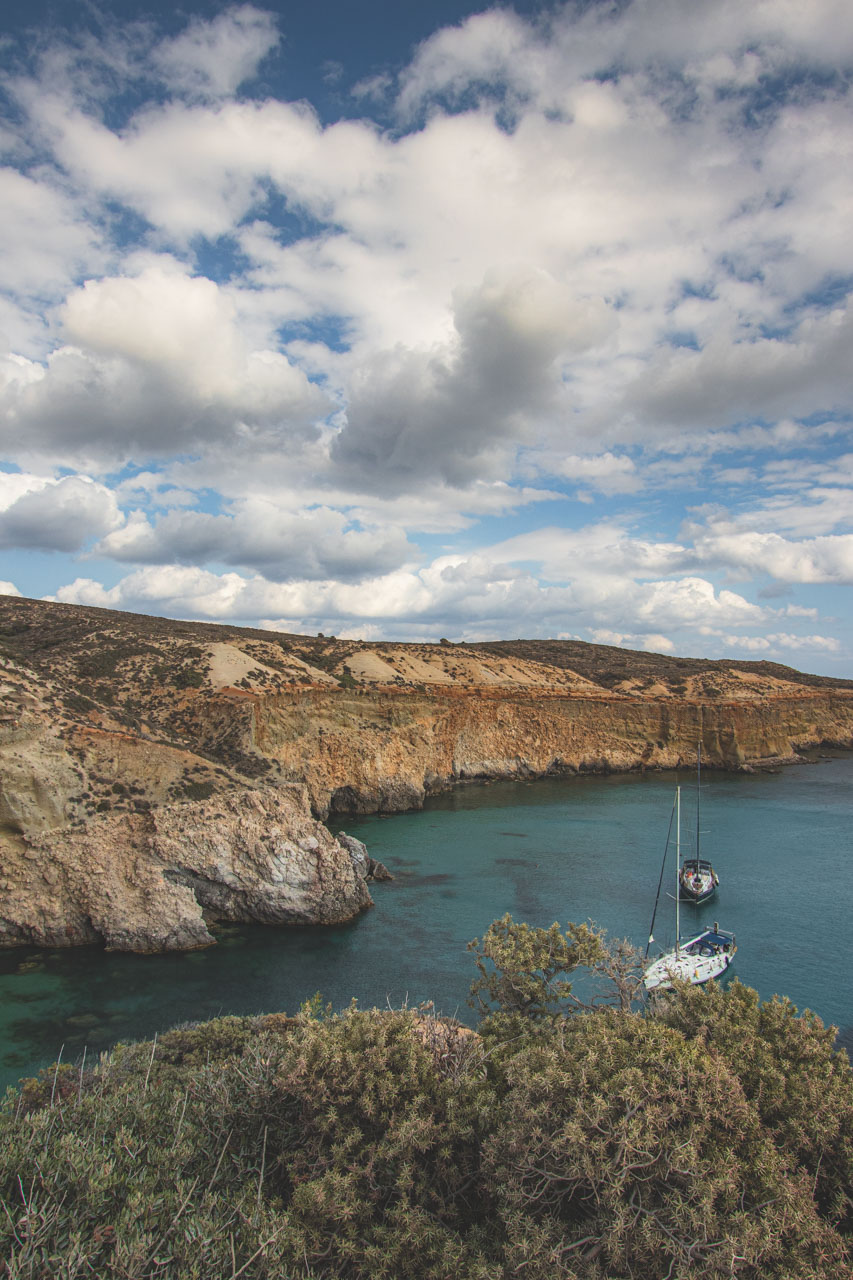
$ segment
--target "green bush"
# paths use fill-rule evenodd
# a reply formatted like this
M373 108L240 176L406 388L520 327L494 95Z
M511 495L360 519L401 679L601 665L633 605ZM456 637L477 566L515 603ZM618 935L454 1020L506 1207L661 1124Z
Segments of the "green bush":
M199 688L203 686L204 682L204 677L201 672L193 668L181 667L174 675L174 684L179 688Z
M777 1143L812 1180L813 1194L823 1216L853 1237L853 1074L846 1054L833 1052L835 1032L807 1009L801 1017L789 1000L776 997L762 1004L756 992L736 980L725 991L719 987L687 988L660 1010L661 1020L701 1043L709 1056L722 1058L735 1075L762 1122Z
M216 791L216 785L214 781L210 779L204 780L187 780L183 782L183 793L188 800L199 801L207 799Z
M506 1064L501 1118L484 1145L484 1175L499 1189L496 1215L504 1232L504 1265L509 1273L548 1280L555 1274L591 1277L728 1277L733 1274L771 1280L840 1275L845 1256L840 1238L820 1217L806 1178L794 1173L724 1062L707 1056L699 1045L653 1019L605 1010L571 1019L560 1034L526 1048Z

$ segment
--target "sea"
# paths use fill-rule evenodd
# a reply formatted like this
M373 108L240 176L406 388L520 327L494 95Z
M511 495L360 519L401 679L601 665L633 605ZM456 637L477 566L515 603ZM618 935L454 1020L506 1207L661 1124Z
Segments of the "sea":
M704 769L698 793L695 775L669 772L467 784L430 799L421 812L342 819L333 827L360 838L395 878L370 886L376 905L343 927L221 926L216 946L201 951L155 956L110 953L98 948L0 950L0 1091L54 1061L79 1062L121 1041L149 1038L175 1025L227 1014L294 1013L316 994L334 1009L432 1004L438 1012L473 1024L475 1015L467 1002L476 966L467 945L505 912L532 925L592 921L613 939L625 937L645 949L662 868L663 880L651 954L673 942L675 934L675 849L667 841L676 786L682 787L682 854L695 853L697 794L700 853L712 861L721 879L718 896L703 907L680 906L682 933L715 921L737 935L736 976L766 999L781 995L839 1028L839 1043L853 1051L853 988L848 961L853 923L853 754L834 753L775 772L730 773Z

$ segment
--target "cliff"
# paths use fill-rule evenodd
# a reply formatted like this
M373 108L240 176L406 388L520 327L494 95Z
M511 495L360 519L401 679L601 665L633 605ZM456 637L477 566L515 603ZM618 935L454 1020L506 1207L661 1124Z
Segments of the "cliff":
M211 941L206 919L336 922L370 902L364 879L370 868L355 842L335 841L316 819L343 812L391 811L420 806L427 794L466 779L671 767L695 761L698 740L708 767L750 768L798 758L798 753L824 745L853 747L853 682L809 676L774 664L677 659L572 642L523 641L478 645L365 643L167 620L0 596L0 854L0 943L105 941L109 946L145 950L204 945Z

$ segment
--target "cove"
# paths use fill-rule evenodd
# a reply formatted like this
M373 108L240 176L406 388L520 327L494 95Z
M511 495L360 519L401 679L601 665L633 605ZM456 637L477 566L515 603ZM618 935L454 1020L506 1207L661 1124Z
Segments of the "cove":
M180 1022L197 1021L227 1013L294 1012L317 991L338 1010L356 998L363 1007L434 1001L438 1011L472 1021L466 998L476 970L466 944L505 911L534 925L593 920L611 935L645 946L677 777L664 773L467 785L429 800L422 812L346 819L336 825L366 842L372 856L384 862L396 879L371 886L376 905L350 924L338 928L230 926L217 930L218 946L200 952L155 956L108 953L99 948L0 951L0 1088L56 1059L71 1061L103 1050L118 1040L147 1038ZM735 975L766 998L778 993L840 1027L846 1043L853 1034L853 993L845 965L853 910L853 755L841 755L767 774L703 773L702 852L713 860L722 880L718 899L700 908L684 908L685 924L719 922L739 936ZM663 947L672 937L675 913L671 899L662 899L654 936ZM684 839L690 840L694 777L684 772Z

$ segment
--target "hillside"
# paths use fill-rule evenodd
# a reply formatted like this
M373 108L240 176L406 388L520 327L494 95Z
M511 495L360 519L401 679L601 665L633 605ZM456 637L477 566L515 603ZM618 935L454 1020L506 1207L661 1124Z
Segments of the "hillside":
M420 806L427 794L466 779L674 767L694 760L700 738L706 765L738 769L775 765L822 745L853 746L853 682L809 676L775 664L681 659L566 641L531 640L472 645L362 642L178 621L3 596L0 600L0 850L3 861L0 943L107 941L110 946L147 950L212 942L205 922L216 919L339 920L366 906L367 854L342 847L321 824L328 813L391 811Z

